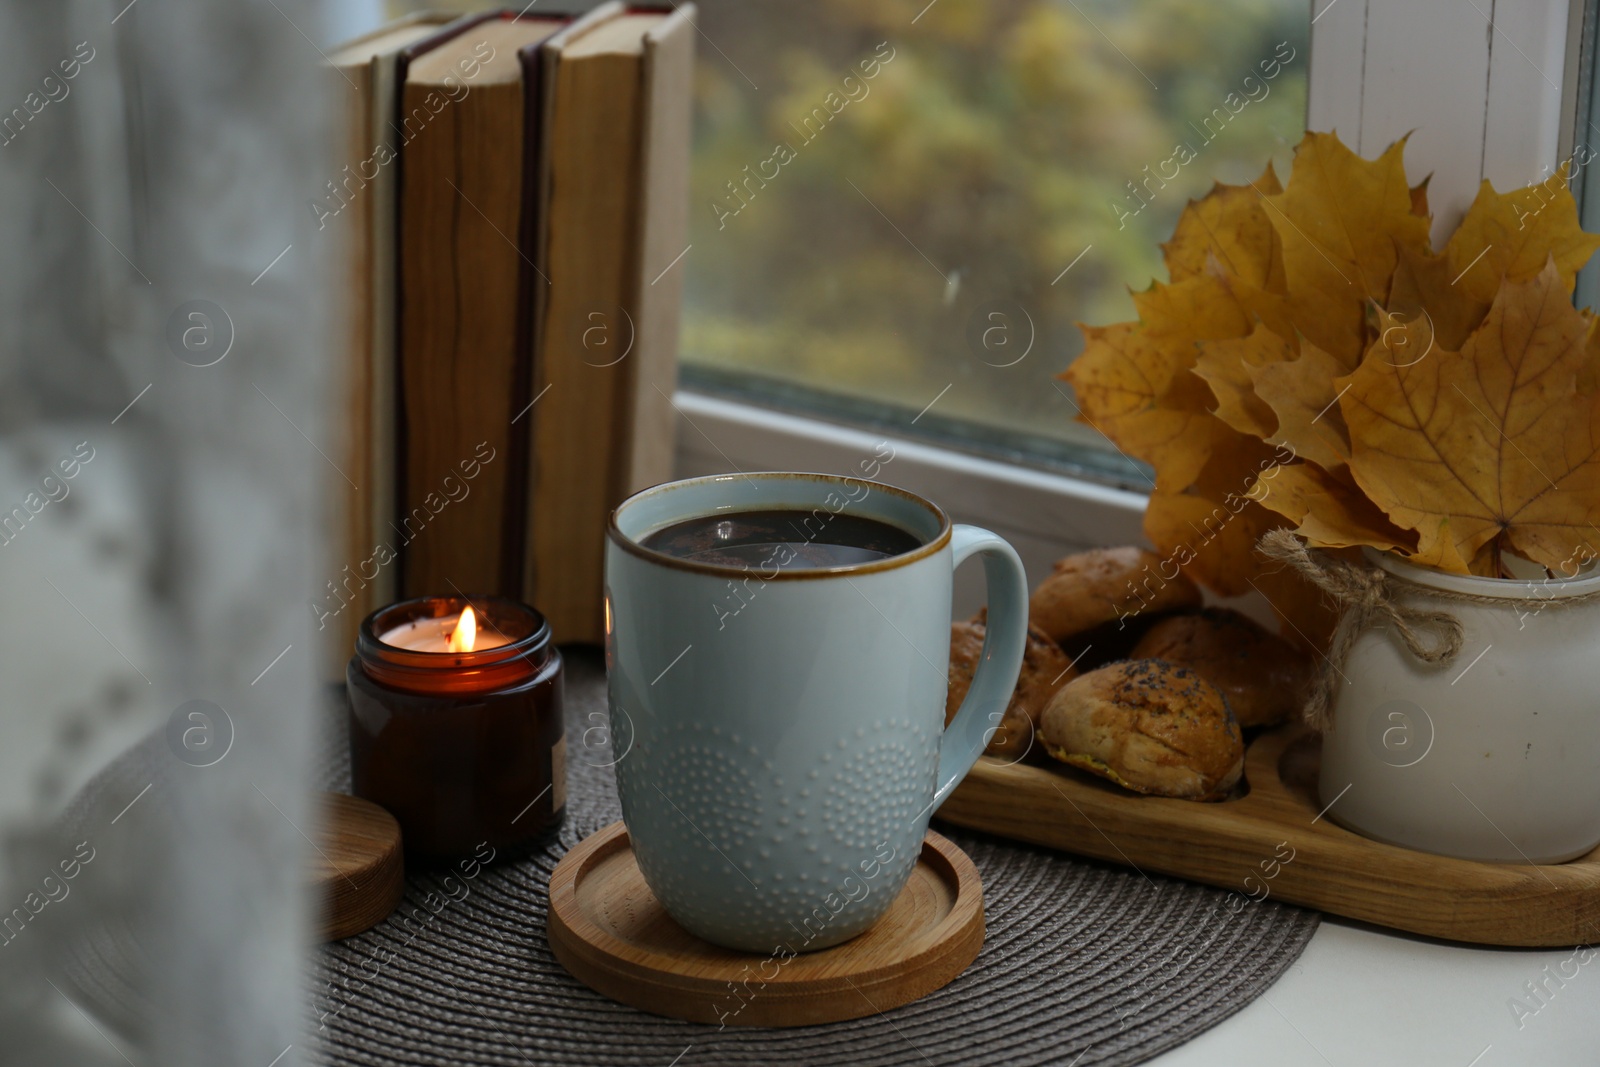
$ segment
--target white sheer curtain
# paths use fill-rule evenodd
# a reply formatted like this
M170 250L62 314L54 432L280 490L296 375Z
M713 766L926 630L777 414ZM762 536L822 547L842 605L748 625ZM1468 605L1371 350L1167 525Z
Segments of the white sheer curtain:
M0 1062L284 1066L301 1061L305 1015L299 976L311 913L300 888L314 820L308 794L317 651L308 601L336 474L329 318L337 233L317 232L306 204L338 169L327 147L329 73L321 68L322 14L310 0L112 0L53 3L0 0L0 611Z

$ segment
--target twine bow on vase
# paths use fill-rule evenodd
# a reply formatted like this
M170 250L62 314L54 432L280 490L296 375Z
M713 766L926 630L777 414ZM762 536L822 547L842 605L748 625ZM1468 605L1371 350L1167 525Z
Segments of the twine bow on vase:
M1406 591L1415 590L1430 596L1490 603L1503 602L1495 598L1473 596L1417 587L1374 566L1364 566L1313 552L1288 529L1275 529L1263 535L1257 546L1264 555L1287 564L1339 603L1341 612L1304 709L1305 722L1317 731L1331 730L1333 694L1342 675L1342 669L1358 637L1367 629L1386 624L1418 661L1431 665L1447 665L1460 653L1464 638L1462 622L1448 611L1420 609L1400 601Z

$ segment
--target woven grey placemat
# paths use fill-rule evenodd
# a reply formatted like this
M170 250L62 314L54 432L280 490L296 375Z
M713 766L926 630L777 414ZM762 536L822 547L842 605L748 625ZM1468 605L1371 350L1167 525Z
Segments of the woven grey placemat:
M856 1021L791 1029L719 1028L653 1016L605 999L570 977L551 954L545 935L548 879L562 853L621 816L604 738L605 678L596 654L567 651L569 801L558 843L530 858L481 870L475 878L413 873L398 912L373 930L325 948L315 959L312 988L318 1061L331 1065L638 1065L648 1067L754 1064L942 1067L948 1064L1135 1064L1213 1027L1265 991L1301 952L1320 921L1316 913L1267 901L1232 913L1222 891L1018 845L951 827L938 827L973 858L983 882L988 935L979 958L958 980L921 1001ZM331 786L348 781L347 762L339 754L324 771Z

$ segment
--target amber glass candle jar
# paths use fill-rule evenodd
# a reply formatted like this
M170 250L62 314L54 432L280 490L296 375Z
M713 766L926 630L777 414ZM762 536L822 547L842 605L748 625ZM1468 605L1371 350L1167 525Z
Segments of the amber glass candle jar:
M566 781L561 655L551 642L549 625L537 611L505 599L477 597L424 597L381 608L363 621L347 672L352 792L391 811L401 826L408 861L442 862L470 855L482 842L512 854L557 829L564 813Z

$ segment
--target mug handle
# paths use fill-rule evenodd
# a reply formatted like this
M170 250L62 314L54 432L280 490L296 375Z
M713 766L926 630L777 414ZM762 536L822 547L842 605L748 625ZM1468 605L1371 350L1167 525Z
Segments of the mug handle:
M1024 567L1012 546L994 533L974 526L955 524L952 533L952 567L958 567L975 553L984 557L988 605L986 633L977 669L966 696L941 740L933 807L938 808L973 767L1008 706L1020 672L1028 625L1028 591Z

